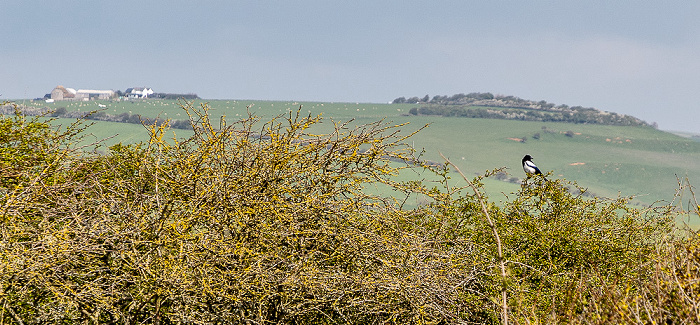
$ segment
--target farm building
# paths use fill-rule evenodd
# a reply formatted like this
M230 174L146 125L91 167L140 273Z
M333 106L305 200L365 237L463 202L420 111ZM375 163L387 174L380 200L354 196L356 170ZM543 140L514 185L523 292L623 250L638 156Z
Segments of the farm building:
M104 100L112 98L116 93L112 90L91 90L79 89L76 94L76 100L90 100L97 99Z
M154 94L154 92L151 88L141 87L136 87L132 88L128 88L125 93L125 96L131 99L132 98L148 98L148 96Z
M71 100L75 99L76 95L77 92L74 90L76 89L68 88L63 87L65 86L59 85L52 90L50 94L51 99L56 100Z
M67 88L63 86L59 85L51 91L50 98L54 100L82 100L84 101L96 99L101 99L103 100L112 98L115 94L115 92L111 90L90 90L82 89L76 90L72 88Z

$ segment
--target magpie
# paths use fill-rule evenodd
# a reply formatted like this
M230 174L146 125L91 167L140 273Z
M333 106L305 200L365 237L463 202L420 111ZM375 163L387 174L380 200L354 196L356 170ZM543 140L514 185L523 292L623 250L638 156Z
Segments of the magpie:
M522 162L523 169L529 178L533 175L541 175L544 179L546 182L547 180L544 176L540 170L532 161L533 157L532 157L528 154L523 157Z

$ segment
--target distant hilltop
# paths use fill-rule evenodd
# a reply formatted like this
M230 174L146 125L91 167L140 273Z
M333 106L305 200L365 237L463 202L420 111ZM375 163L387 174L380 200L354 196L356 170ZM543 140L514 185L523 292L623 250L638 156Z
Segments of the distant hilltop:
M126 91L116 90L75 89L58 85L49 93L45 95L42 99L48 102L59 101L78 101L101 100L128 100L154 98L167 99L175 99L179 98L192 99L200 99L198 95L193 93L182 94L172 93L156 93L152 88L146 87L135 87L127 88Z
M650 124L633 116L578 106L558 105L544 101L532 101L513 96L494 95L490 93L473 93L465 94L461 93L451 96L435 96L431 99L428 94L421 98L417 97L406 98L401 96L392 101L393 104L414 104L418 105L408 111L413 115L437 115L449 117L491 118L496 119L506 119L530 121L562 122L584 124L622 125L639 126L649 126L657 128L657 123Z

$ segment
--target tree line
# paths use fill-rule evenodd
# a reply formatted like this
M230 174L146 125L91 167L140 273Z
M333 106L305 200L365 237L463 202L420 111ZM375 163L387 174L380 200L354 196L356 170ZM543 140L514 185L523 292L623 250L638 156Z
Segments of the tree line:
M179 120L143 117L139 114L122 113L118 114L110 114L105 112L105 110L83 111L69 111L64 107L59 107L54 110L44 107L32 107L24 105L18 105L16 106L7 104L0 106L0 114L6 115L10 115L14 114L16 110L27 116L47 116L57 118L66 118L92 120L112 122L138 124L149 124L164 125L167 123L168 127L178 129L193 129L188 120Z
M628 126L654 126L633 116L602 111L594 108L587 108L579 106L557 105L543 101L533 101L511 96L494 95L490 93L471 93L467 94L458 94L451 96L436 96L432 98L428 95L421 98L417 97L406 98L402 97L397 98L391 103L400 104L419 104L408 111L413 115L435 115L451 117L506 119L529 121L560 122L583 124L598 124Z

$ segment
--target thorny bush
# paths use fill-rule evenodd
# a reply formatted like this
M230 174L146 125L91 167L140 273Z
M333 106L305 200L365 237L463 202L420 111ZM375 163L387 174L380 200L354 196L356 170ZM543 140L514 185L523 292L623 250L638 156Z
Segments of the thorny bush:
M531 182L501 206L482 195L448 186L449 169L419 161L405 141L401 126L378 122L360 126L334 122L332 130L322 135L311 132L322 119L293 113L264 122L253 115L237 123L212 125L206 106L183 103L195 135L184 141L165 139L168 124L148 125L149 143L111 146L106 153L90 153L78 146L86 128L78 122L64 129L51 127L51 120L43 117L28 119L20 113L0 119L0 223L0 323L247 323L251 324L376 323L522 323L685 322L698 321L698 236L672 235L671 208L638 210L628 207L626 199L611 200L589 199L572 193L565 181ZM427 169L444 180L437 184L395 181L403 168ZM431 202L406 210L401 195L422 195ZM496 244L502 245L507 273L504 277L497 267ZM379 182L397 194L393 197L366 190ZM502 292L507 294L506 319L498 300ZM487 227L483 206L493 218L495 230ZM472 180L480 192L482 176ZM501 235L498 244L492 229Z

